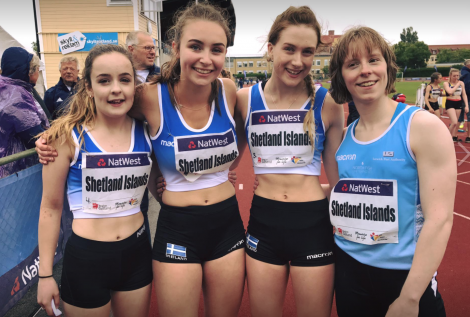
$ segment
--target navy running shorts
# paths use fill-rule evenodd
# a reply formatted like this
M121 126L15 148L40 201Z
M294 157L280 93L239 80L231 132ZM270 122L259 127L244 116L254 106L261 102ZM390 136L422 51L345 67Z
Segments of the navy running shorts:
M220 258L236 250L243 248L245 236L244 226L240 215L236 195L223 201L209 206L195 206L181 207L169 206L162 203L157 225L153 248L153 259L160 262L173 263L202 263Z
M77 307L86 308L97 308L105 305L111 300L111 291L130 291L139 289L150 284L153 279L152 268L151 247L145 225L142 225L137 231L130 236L120 241L112 242L105 242L86 239L79 236L72 232L64 251L62 276L61 281L61 296L64 302Z
M327 199L307 202L281 202L254 195L251 208L249 224L247 230L246 252L250 257L263 262L278 265L284 265L289 263L294 266L324 266L334 263L334 238L328 210L329 206Z
M447 99L445 104L445 108L447 109L451 109L460 110L462 109L463 101L461 100L451 100Z
M335 250L336 257L335 270L335 291L337 312L339 317L349 317L353 316L370 317L384 317L386 314L390 305L398 298L409 272L408 270L398 270L384 269L370 266L359 262L352 257L336 245ZM443 300L437 289L437 281L434 277L426 289L419 303L419 317L445 317L446 315Z

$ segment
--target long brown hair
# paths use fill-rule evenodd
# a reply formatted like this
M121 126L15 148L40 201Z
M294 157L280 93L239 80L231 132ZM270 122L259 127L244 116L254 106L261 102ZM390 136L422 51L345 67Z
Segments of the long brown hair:
M274 45L278 42L281 32L290 26L294 26L305 25L312 28L316 33L318 41L316 48L321 44L321 27L312 10L307 6L295 7L291 6L281 14L277 16L272 26L268 35L268 42ZM316 127L313 110L315 99L315 88L313 79L310 72L304 79L308 94L311 100L311 106L304 119L303 126L304 131L308 134L313 150L314 148L316 133ZM268 56L268 61L273 61L269 58Z
M176 45L176 51L172 51L172 56L170 61L163 64L161 68L161 74L154 79L150 84L163 83L167 84L172 104L176 107L174 103L174 87L180 80L181 69L180 60L177 53L180 49L182 35L184 27L191 21L203 20L204 21L214 22L220 25L224 31L227 39L227 46L231 39L231 34L228 23L227 12L204 1L199 3L191 2L187 7L180 10L174 17L174 25L168 30L167 34L170 45L173 41ZM211 84L211 92L208 100L209 106L214 100L218 111L220 114L220 108L218 102L218 94L220 86L219 80L215 79Z
M83 135L85 132L84 126L93 127L96 117L96 108L94 99L90 98L86 89L91 87L91 74L93 63L96 58L104 54L109 54L115 52L119 53L128 58L133 68L134 82L135 84L135 70L130 53L124 48L120 46L111 44L98 45L91 49L85 61L85 65L82 72L82 79L77 83L78 88L77 92L73 97L65 113L53 122L51 126L44 134L47 138L47 143L49 144L61 138L71 146L73 147L77 146L73 138L72 133L73 128L76 127L79 133L80 143L78 146L81 147L83 143Z

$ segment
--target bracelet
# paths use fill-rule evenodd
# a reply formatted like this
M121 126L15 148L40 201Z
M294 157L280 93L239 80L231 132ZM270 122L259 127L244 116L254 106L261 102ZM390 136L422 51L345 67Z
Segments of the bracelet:
M46 278L53 277L53 275L46 276L42 276L38 275L38 278Z

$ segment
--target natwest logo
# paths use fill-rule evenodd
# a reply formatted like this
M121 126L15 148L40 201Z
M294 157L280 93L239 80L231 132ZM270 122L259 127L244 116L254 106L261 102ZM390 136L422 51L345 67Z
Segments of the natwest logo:
M343 184L342 189L342 191L348 191L348 187L347 184Z
M98 209L98 205L99 206L97 203L93 203L92 205L93 209Z
M261 123L267 122L266 121L266 120L264 116L260 116L259 121Z
M258 157L258 163L261 163L262 161L261 157Z
M188 146L189 149L193 149L197 147L196 146L194 142L192 141L191 141Z
M105 163L104 159L100 159L97 164L98 166L102 167L106 166L106 161Z
M16 277L13 287L11 291L11 296L12 296L17 292L19 291L20 285L19 281L19 277Z

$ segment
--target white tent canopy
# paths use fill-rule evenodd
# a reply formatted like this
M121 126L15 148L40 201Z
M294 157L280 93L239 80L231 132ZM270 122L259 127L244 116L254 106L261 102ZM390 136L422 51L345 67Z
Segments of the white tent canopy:
M31 48L27 48L22 45L15 39L4 29L0 25L0 63L1 61L1 57L6 49L10 47L19 47L23 48L29 52L35 55ZM36 84L35 88L42 98L44 98L45 89L43 77L44 63L40 60L40 72L38 80Z

